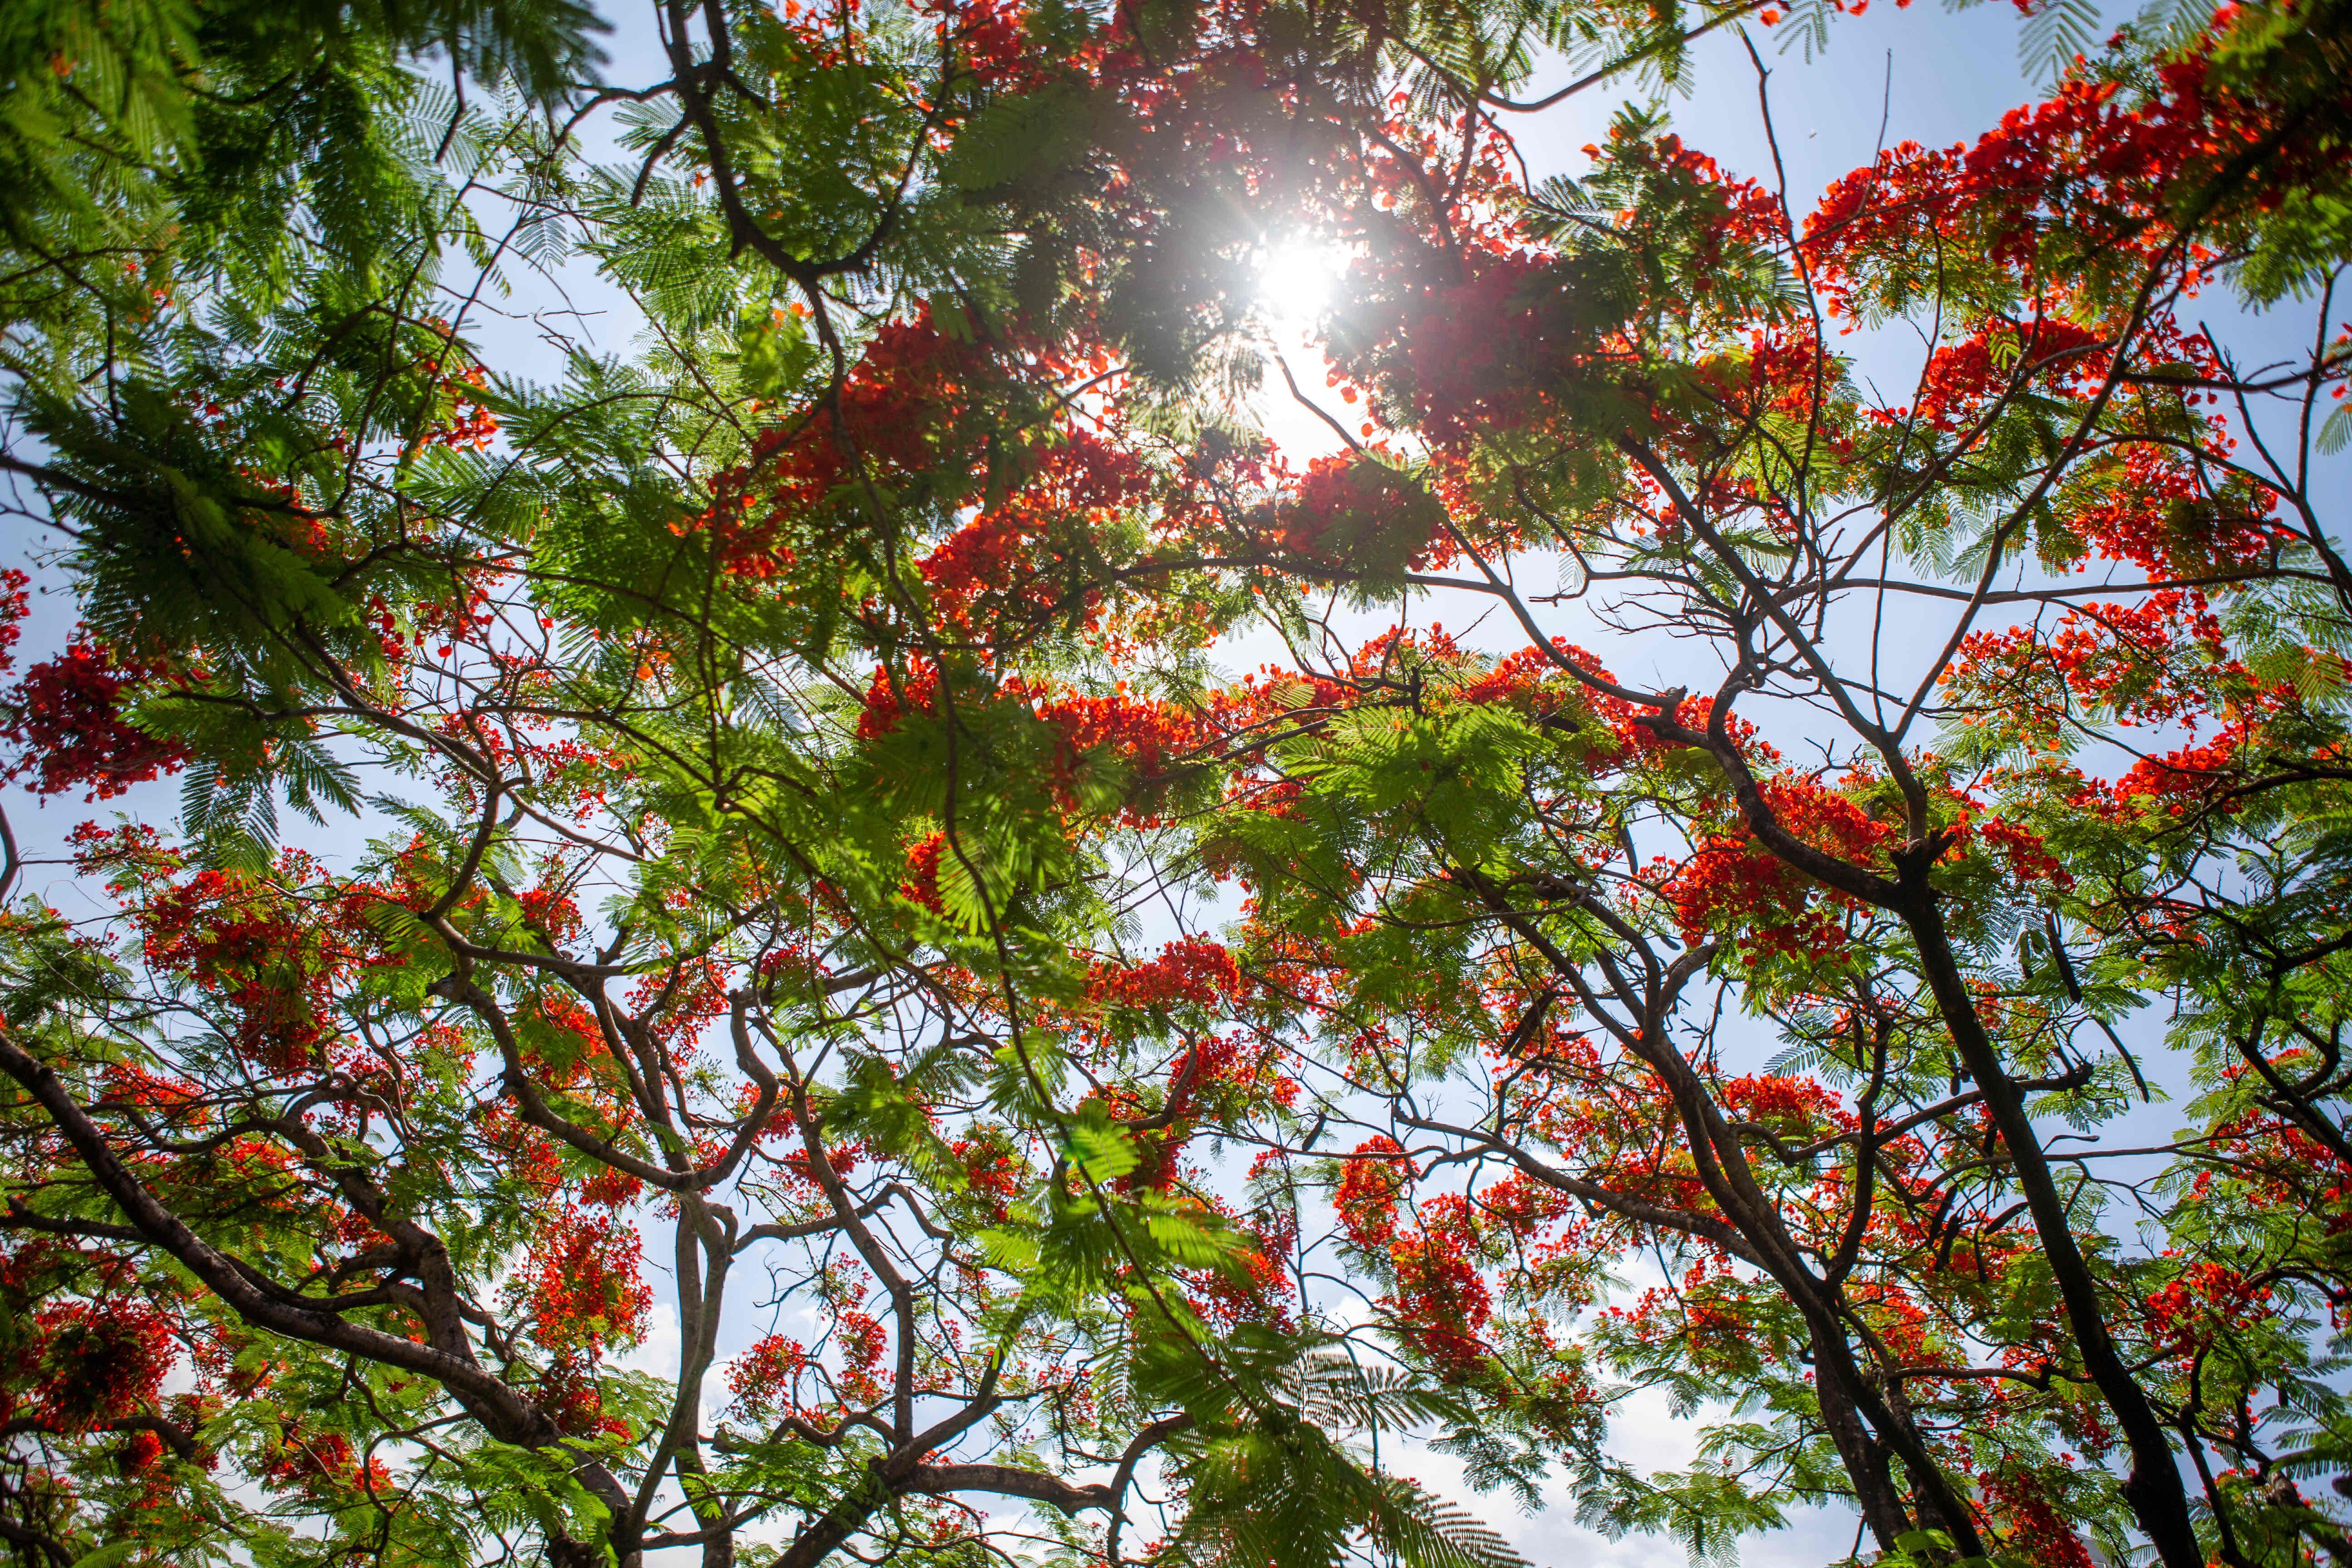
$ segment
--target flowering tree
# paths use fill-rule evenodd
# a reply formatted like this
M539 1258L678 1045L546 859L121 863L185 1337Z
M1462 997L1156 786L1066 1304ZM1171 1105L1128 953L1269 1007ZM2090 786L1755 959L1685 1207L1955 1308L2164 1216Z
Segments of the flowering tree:
M1361 255L1328 324L1333 384L1368 414L1343 472L1412 489L1414 503L1336 500L1332 516L1380 541L1390 579L1494 601L1525 641L1496 658L1429 626L1342 645L1236 694L1223 735L1239 772L1202 847L1250 890L1247 957L1361 1142L1324 1171L1351 1265L1369 1273L1400 1352L1486 1406L1455 1445L1496 1474L1565 1443L1594 1523L1675 1529L1697 1553L1805 1499L1849 1498L1883 1552L2074 1563L2144 1543L2165 1564L2287 1563L2352 1549L2319 1479L2346 1468L2346 1408L2331 1380L2346 1291L2340 871L2347 576L2323 459L2343 445L2349 338L2337 303L2347 105L2334 11L2230 8L2172 32L2129 30L1970 145L1887 149L1806 206L1626 114L1583 177L1528 188L1467 91L1448 184L1436 157L1341 223ZM1719 1411L1689 1472L1636 1475L1601 1447L1612 1399L1645 1384ZM2222 287L2254 307L2304 312L2303 346L2258 365L2187 302ZM2160 1089L2186 1101L2179 1136L2108 1141L2099 1130ZM1528 550L1559 552L1558 593L1519 587ZM1636 658L1677 675L1663 687L1611 673Z
M2301 1482L2343 1451L2326 1320L2343 1298L2336 726L2351 582L2318 506L2347 345L2331 314L2347 180L2338 10L2243 11L2119 40L1971 148L1886 152L1806 216L1628 113L1584 180L1528 186L1507 131L1540 55L1569 53L1594 84L1672 73L1740 7L664 4L658 79L592 88L593 19L560 4L274 12L50 5L11 38L0 217L14 475L45 552L5 584L14 779L46 800L134 808L4 859L0 1535L25 1562L975 1562L991 1555L1502 1568L1501 1540L1401 1475L1380 1434L1418 1429L1532 1497L1559 1453L1591 1518L1713 1547L1801 1499L1851 1499L1883 1552L2084 1561L2083 1532L2182 1563L2352 1551ZM1347 449L1299 468L1233 406L1259 362L1254 258L1302 231L1357 256L1324 334ZM568 340L552 385L509 373L486 300L594 278L645 329L626 361ZM1621 1379L1728 1407L1689 1474L1635 1475L1603 1447ZM1333 655L1328 595L1373 616L1429 589L1497 600L1527 641L1510 652L1402 626ZM2196 288L2318 305L2306 355L2255 370L2179 310ZM2159 1089L2194 1094L2189 1136L2126 1152L2068 1141ZM1882 398L1830 347L1831 328L1926 339L1912 391ZM1654 628L1701 655L1684 688L1631 685L1584 647ZM1220 637L1269 626L1297 664L1234 687L1211 662ZM23 647L36 590L70 596L76 630ZM2163 1047L2120 1038L2158 991L2179 999ZM1529 551L1567 561L1559 595L1513 586Z
M26 1563L824 1561L843 1551L976 1560L989 1511L1031 1508L1054 1557L1329 1558L1349 1548L1465 1568L1509 1561L1499 1542L1357 1449L1360 1433L1455 1408L1446 1389L1363 1367L1288 1300L1280 1229L1179 1175L1187 1137L1285 1102L1273 1050L1229 1036L1255 993L1217 942L1138 935L1145 841L1217 791L1175 765L1206 731L1173 697L1251 597L1194 535L1278 470L1184 402L1223 374L1265 221L1311 203L1317 168L1381 127L1399 61L1523 59L1569 18L1322 16L1262 8L663 4L656 79L595 88L593 16L568 3L302 9L57 4L10 16L4 153L8 471L42 554L5 585L12 647L37 588L71 599L77 629L27 649L7 704L15 782L58 804L180 800L72 830L68 896L37 894L6 831L5 945L0 1534ZM552 386L509 374L485 342L489 298L593 278L627 299L649 346L620 362L571 341ZM1643 60L1718 16L1640 7L1573 18L1585 46ZM592 125L627 156L594 163Z

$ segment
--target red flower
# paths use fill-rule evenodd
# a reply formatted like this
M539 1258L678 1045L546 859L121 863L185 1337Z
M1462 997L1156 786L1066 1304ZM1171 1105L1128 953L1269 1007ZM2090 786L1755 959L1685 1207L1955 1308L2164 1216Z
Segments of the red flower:
M25 749L5 774L10 780L33 772L32 790L43 795L88 785L87 801L118 797L133 785L181 769L189 754L176 742L159 739L123 721L119 706L124 690L163 672L161 666L121 661L104 646L77 642L59 657L30 667L8 703L16 716L0 733ZM11 620L5 630L10 642L16 629Z

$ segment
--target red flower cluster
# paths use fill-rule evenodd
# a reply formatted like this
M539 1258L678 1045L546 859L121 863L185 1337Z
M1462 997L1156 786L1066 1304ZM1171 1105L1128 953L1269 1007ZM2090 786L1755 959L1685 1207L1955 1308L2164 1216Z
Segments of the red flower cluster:
M1041 55L1030 47L1025 28L1026 10L1013 0L927 0L917 8L925 15L936 16L936 37L956 48L962 69L982 88L1002 88L1035 74Z
M339 1432L305 1430L299 1419L289 1420L281 1429L275 1455L266 1462L259 1478L266 1486L299 1490L315 1497L357 1489L373 1494L383 1491L391 1484L391 1471L383 1460L372 1458L361 1466L348 1439Z
M162 666L123 660L101 645L78 641L58 657L29 667L7 703L14 716L0 734L24 750L5 773L12 780L32 772L31 789L44 795L88 786L87 801L121 796L132 785L180 770L188 754L178 743L155 737L122 721L120 704L125 690L165 672Z
M0 1390L8 1415L23 1415L52 1433L79 1433L106 1423L154 1411L164 1380L180 1357L169 1317L141 1300L118 1299L67 1302L37 1309L17 1350L17 1363L7 1382L25 1392Z
M1763 847L1740 824L1708 839L1661 884L1686 941L1697 942L1711 934L1739 938L1745 962L1753 964L1774 953L1801 955L1821 963L1836 959L1846 949L1846 932L1832 910L1851 900L1818 885ZM1890 831L1851 800L1810 777L1784 773L1763 781L1762 793L1774 819L1790 835L1852 864L1869 864Z
M184 975L227 1005L226 1030L248 1060L277 1075L315 1069L341 1036L331 1018L341 992L354 968L389 963L354 894L328 909L307 907L280 889L229 872L205 870L156 889L138 910L146 961L163 972Z
M1146 779L1165 773L1180 754L1199 743L1204 729L1199 718L1179 708L1131 695L1123 687L1105 695L1058 694L1017 677L1005 681L994 693L973 691L960 700L975 705L1008 701L1020 704L1052 731L1055 755L1050 765L1056 788L1067 803L1071 773L1086 755L1105 750ZM911 714L936 715L943 709L938 671L919 662L894 685L891 671L877 666L864 699L856 729L858 739L871 742L895 731Z
M840 1345L843 1365L836 1385L843 1401L870 1405L879 1400L883 1393L879 1371L888 1342L888 1334L878 1321L866 1313L852 1309L840 1312L835 1331Z
M2024 321L1992 321L1964 341L1937 349L1923 370L1914 415L1929 426L1946 432L1957 431L1979 417L1989 400L2030 379L2044 393L2086 392L2105 375L2109 363L2105 335L2061 317L2043 316Z
M1393 1141L1381 1135L1359 1146L1343 1170L1333 1204L1351 1246L1387 1265L1396 1288L1385 1300L1403 1338L1451 1382L1470 1378L1490 1353L1482 1333L1493 1312L1492 1296L1476 1266L1477 1231L1467 1201L1459 1194L1442 1194L1423 1207L1420 1223L1407 1226L1400 1222L1401 1203L1414 1176L1410 1162Z
M2189 1357L2211 1345L2221 1334L2239 1335L2256 1321L2272 1316L2273 1288L2217 1261L2189 1264L2179 1275L2146 1299L2147 1328L2157 1352L2170 1357Z
M626 1422L604 1413L604 1389L596 1375L593 1355L572 1349L562 1353L539 1381L538 1398L560 1429L571 1436L613 1436L627 1441L634 1434Z
M730 1363L724 1378L733 1397L732 1409L752 1418L767 1417L792 1406L791 1394L810 1362L802 1342L772 1333L753 1344Z
M1334 1207L1352 1245L1364 1251L1384 1250L1396 1232L1399 1201L1413 1176L1402 1146L1382 1134L1360 1145L1344 1166L1334 1197Z
M29 576L20 569L0 569L0 672L14 667L14 649L22 636L21 621L29 611Z
M1475 1226L1463 1194L1443 1194L1423 1207L1423 1223L1416 1234L1397 1236L1388 1248L1397 1287L1391 1303L1403 1335L1448 1382L1466 1381L1492 1353L1482 1334L1493 1313L1492 1296L1475 1263Z
M2094 1568L2098 1560L2059 1516L2040 1482L2021 1469L1995 1469L1975 1479L2010 1531L2002 1545L2037 1568Z
M499 422L486 405L482 391L486 382L486 373L480 364L471 364L462 371L439 379L436 394L448 402L447 415L425 429L420 439L421 446L478 450L488 447L500 430ZM427 363L427 374L438 374L438 365Z
M864 699L856 729L856 738L868 742L895 731L909 711L929 714L935 700L939 674L929 665L918 662L904 678L894 684L890 670L877 666Z
M953 1139L949 1146L960 1167L968 1190L987 1205L993 1223L1002 1223L1010 1212L1010 1205L1020 1190L1026 1173L1016 1152L998 1136Z
M2072 889L2074 878L2049 850L2043 837L2030 829L1997 816L1979 816L1969 822L1969 832L2002 853L2011 878L2021 886L2036 882L2061 891Z
M1427 565L1446 522L1445 510L1436 498L1385 464L1370 458L1327 457L1314 459L1292 496L1276 513L1283 548L1299 555L1335 563L1351 572L1384 574Z
M1390 426L1415 428L1433 441L1451 446L1467 442L1476 434L1522 424L1539 407L1539 389L1574 363L1569 323L1559 306L1558 289L1546 289L1541 262L1523 252L1465 262L1452 257L1403 255L1382 265L1386 276L1375 279L1366 263L1356 264L1357 281L1380 288L1386 300L1358 306L1354 342L1339 362L1344 376L1376 390L1374 406Z
M635 1227L607 1215L590 1216L570 1207L558 1213L540 1229L520 1283L541 1343L555 1349L597 1354L609 1346L632 1342L640 1335L652 1302L652 1291L640 1276L642 1243Z
M2159 87L2143 103L2122 103L2116 84L2070 77L2045 102L2012 110L1976 143L1933 151L1905 142L1835 184L1805 224L1805 246L1820 279L1842 305L1850 301L1862 280L1852 268L1874 268L1878 258L1974 253L2026 276L2035 269L2042 239L2055 234L2078 256L2151 257L2170 239L2165 222L2178 196L2239 158L2252 160L2255 205L2273 199L2268 193L2310 183L2327 152L2326 132L2317 125L2280 127L2274 107L2246 89L2221 85L2211 68L2231 25L2220 16L2193 51L2159 67Z
M1032 442L1015 458L1000 451L998 461L1019 473L1019 486L947 538L919 566L940 609L955 626L969 626L983 595L1013 592L1033 608L1049 608L1068 590L1066 549L1081 548L1086 533L1131 508L1149 492L1152 476L1136 456L1085 428L1069 428L1052 440Z
M907 877L898 889L900 895L937 914L944 914L938 882L941 855L946 847L945 832L935 832L917 842L908 851L906 858Z
M1166 704L1137 699L1121 690L1101 697L1069 696L1044 699L1034 710L1036 716L1054 727L1059 739L1059 766L1065 772L1078 757L1106 746L1126 764L1146 777L1163 773L1178 754L1198 743L1201 726L1192 715ZM1007 693L1017 698L1029 696L1028 689L1018 681L1008 683Z
M1159 958L1131 967L1105 962L1093 965L1087 992L1090 999L1116 1006L1154 1008L1187 1004L1209 1009L1231 1005L1242 990L1243 981L1237 963L1222 944L1202 939L1181 938L1167 943Z

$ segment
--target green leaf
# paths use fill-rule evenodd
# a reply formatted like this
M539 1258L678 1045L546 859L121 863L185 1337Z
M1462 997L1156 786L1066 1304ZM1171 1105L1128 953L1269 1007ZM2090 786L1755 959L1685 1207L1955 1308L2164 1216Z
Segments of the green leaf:
M142 1544L136 1541L122 1541L102 1546L75 1560L70 1568L114 1568L142 1550Z

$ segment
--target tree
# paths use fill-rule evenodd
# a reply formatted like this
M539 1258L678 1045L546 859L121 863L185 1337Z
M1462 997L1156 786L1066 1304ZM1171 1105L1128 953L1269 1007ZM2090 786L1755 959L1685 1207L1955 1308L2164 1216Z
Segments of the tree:
M24 1561L740 1562L1004 1554L999 1511L1031 1505L1045 1556L1501 1566L1507 1546L1381 1461L1381 1432L1435 1428L1483 1482L1533 1489L1563 1441L1593 1517L1712 1548L1798 1497L1850 1497L1889 1552L2076 1559L2079 1528L2183 1561L2284 1562L2343 1537L2294 1485L2343 1451L2321 1304L2340 1300L2335 757L2347 577L2304 460L2347 353L2328 327L2345 182L2338 10L2259 11L2134 34L1965 153L1895 149L1809 220L1629 113L1585 181L1524 187L1502 122L1547 49L1607 83L1682 70L1688 42L1746 7L659 6L665 80L595 87L588 14L551 5L261 13L54 5L10 34L5 226L11 470L55 553L8 589L69 591L82 627L24 666L10 712L26 787L99 802L180 780L178 823L86 824L69 847L100 920L20 893L0 970L9 1183L0 1531ZM1328 332L1331 381L1370 416L1345 455L1294 469L1234 409L1258 362L1253 260L1276 237L1315 230L1360 253ZM2104 1168L2032 1119L2113 1115L2142 1065L2073 1039L2171 988L2201 1129L2134 1168L2170 1250L2126 1251L2095 1204ZM1507 563L1536 546L1725 655L1711 697L1631 687L1548 631ZM571 344L552 386L500 366L484 301L595 276L645 323L628 360ZM1507 659L1402 628L1325 668L1309 607L1332 591L1370 610L1439 585L1502 600L1530 642ZM1709 1437L1727 1465L1645 1479L1604 1454L1611 1374L1748 1406ZM2320 304L2308 359L2252 373L2175 312L2206 281ZM1825 345L1828 321L1937 323L1916 393L1866 395ZM1956 605L1948 646L1897 690L1852 607L1862 595ZM1219 638L1256 623L1290 636L1301 668L1233 689L1215 673ZM1329 1214L1379 1321L1338 1314L1310 1231ZM1578 1329L1637 1247L1691 1273ZM1794 699L1825 765L1791 764L1738 712ZM1779 1067L1731 1070L1730 1001L1780 1033ZM2263 399L2286 399L2296 443L2243 463ZM2117 780L2096 747L2165 736ZM595 116L617 116L621 165L587 150ZM1242 1181L1192 1151L1259 1147ZM2129 574L2076 583L2094 546Z
M1530 1445L1570 1443L1594 1522L1675 1528L1700 1553L1798 1498L1850 1497L1884 1552L2085 1562L2078 1532L2176 1564L2299 1561L2352 1544L2299 1483L2345 1468L2338 1363L2344 1143L2338 853L2347 579L2315 457L2341 447L2347 336L2336 320L2346 98L2334 13L2229 9L2175 31L2132 29L1970 146L1888 150L1804 209L1627 114L1585 178L1517 190L1491 143L1462 145L1499 178L1454 211L1405 199L1352 217L1363 251L1330 325L1334 383L1370 413L1348 468L1435 499L1382 544L1407 582L1498 600L1526 647L1497 660L1431 629L1392 631L1249 690L1228 733L1246 767L1207 848L1250 888L1253 967L1282 977L1302 1056L1319 1061L1364 1141L1327 1172L1346 1240L1408 1353ZM1607 1372L1727 1407L1692 1472L1645 1479L1608 1459L1596 1439ZM2185 302L2225 285L2251 305L2316 307L2305 352L2255 369ZM2095 1130L2153 1089L2188 1092L2192 1126L2157 1147L2102 1148ZM1583 626L1687 677L1663 689L1627 682L1554 630L1580 604ZM2158 1063L2144 1067L2117 1028L2159 996L2172 1001ZM1532 546L1561 552L1560 593L1523 594L1507 562ZM1630 1308L1609 1301L1609 1268L1647 1252L1662 1275ZM1832 330L1868 334L1874 379L1833 346ZM1492 1429L1455 1441L1495 1467L1513 1462Z
M11 9L5 38L7 468L48 555L8 582L11 639L34 587L70 594L82 625L22 669L9 723L27 788L97 803L177 777L179 821L85 824L69 847L98 921L26 894L13 836L0 1068L10 1079L2 1535L22 1561L638 1562L662 1549L813 1564L852 1544L960 1561L987 1550L974 1496L1040 1505L1055 1555L1117 1558L1139 1469L1178 1491L1167 1552L1323 1559L1356 1539L1417 1563L1507 1563L1498 1542L1355 1451L1352 1434L1452 1407L1446 1391L1361 1368L1282 1305L1266 1236L1204 1194L1171 1187L1135 1086L1172 1065L1189 1128L1265 1078L1210 1037L1248 992L1215 943L1136 948L1122 847L1214 791L1169 769L1198 718L1128 689L1139 649L1181 679L1249 599L1192 549L1196 517L1267 466L1203 430L1189 393L1215 382L1279 180L1350 150L1410 54L1511 68L1568 18L961 5L866 9L662 5L665 79L597 87L591 14L569 4L298 8L58 5ZM572 346L555 386L506 374L481 343L488 300L564 283L566 264L626 293L651 346L625 362ZM1672 52L1698 17L1649 9L1574 24L1630 60ZM619 1364L652 1321L646 1238L666 1250L679 1348L657 1375ZM595 163L583 126L617 113L625 167Z

